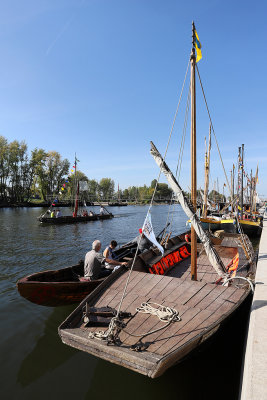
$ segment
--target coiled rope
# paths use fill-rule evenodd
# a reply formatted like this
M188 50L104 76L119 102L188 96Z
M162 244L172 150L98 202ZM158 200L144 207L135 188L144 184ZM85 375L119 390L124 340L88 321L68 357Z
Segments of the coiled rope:
M125 325L120 322L118 325L118 321L115 316L111 320L108 330L104 332L102 331L94 332L90 332L88 336L90 338L96 338L104 340L109 340L113 341L113 337L115 337L114 332L119 329L123 329L125 333L131 336L136 337L144 337L157 332L167 327L173 322L177 322L181 320L179 313L176 309L156 303L152 302L143 302L140 307L136 307L136 311L140 313L148 314L157 316L160 321L164 323L164 325L156 329L144 333L138 334L134 334L129 332L124 329ZM153 307L152 304L157 306L159 307Z

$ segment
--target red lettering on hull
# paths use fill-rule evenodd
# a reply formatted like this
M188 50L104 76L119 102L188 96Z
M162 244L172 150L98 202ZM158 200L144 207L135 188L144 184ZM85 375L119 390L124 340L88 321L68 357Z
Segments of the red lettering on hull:
M175 264L179 263L183 260L189 257L191 254L186 246L185 245L171 253L163 257L161 260L149 267L149 272L153 274L163 275L167 271Z

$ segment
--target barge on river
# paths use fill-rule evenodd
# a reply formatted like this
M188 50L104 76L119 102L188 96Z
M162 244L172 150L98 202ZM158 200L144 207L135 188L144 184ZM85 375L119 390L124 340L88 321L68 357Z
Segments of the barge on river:
M70 224L75 223L92 221L101 220L105 220L109 219L114 218L114 215L111 213L107 214L103 214L103 215L99 214L95 214L91 216L90 215L86 216L65 216L57 217L50 218L52 217L46 217L42 216L38 218L39 221L44 224L66 224L64 223Z

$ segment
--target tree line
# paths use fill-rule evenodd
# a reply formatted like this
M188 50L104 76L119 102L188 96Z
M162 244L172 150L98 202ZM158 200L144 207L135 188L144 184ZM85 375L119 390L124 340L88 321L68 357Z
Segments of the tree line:
M69 174L71 164L67 159L63 159L61 155L55 151L48 151L36 148L29 153L27 144L23 141L20 142L16 140L9 143L5 137L0 136L0 201L3 203L7 202L16 203L28 202L34 199L39 199L42 201L48 202L56 198L63 200L71 200L75 197L77 182L81 182L80 189L80 194L85 201L110 200L140 201L145 202L150 200L153 194L156 184L156 180L152 181L150 186L131 186L123 190L115 190L115 182L110 178L102 178L99 182L94 179L89 179L82 171L76 170L76 173ZM159 183L155 194L155 199L170 199L172 195L172 191L167 184ZM64 184L64 191L61 190Z

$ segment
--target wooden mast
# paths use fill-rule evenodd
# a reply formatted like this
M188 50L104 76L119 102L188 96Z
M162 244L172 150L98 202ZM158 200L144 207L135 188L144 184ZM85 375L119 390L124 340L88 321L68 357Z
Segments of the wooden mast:
M244 150L244 144L242 144L242 151L240 147L241 155L241 190L240 188L241 192L241 199L240 204L241 210L240 219L243 220L243 166Z
M196 203L197 187L196 164L196 99L195 76L195 67L196 63L195 48L195 26L193 21L192 23L192 47L190 59L191 65L191 200L193 207L194 212L196 212ZM191 224L191 280L197 280L197 238L195 230Z
M75 160L74 167L75 165L74 178L74 188L76 188L75 201L74 208L73 217L77 217L78 205L79 188L79 182L76 182L76 177L77 161L78 161L76 157L76 152L75 154Z
M250 211L250 217L252 217L253 200L253 183L252 170L251 168L250 181L250 208L249 213Z
M205 157L205 179L204 196L203 213L203 217L206 218L207 216L207 203L208 197L209 179L210 160L211 138L211 125L210 123L209 134L209 139L208 150L206 146ZM206 143L206 138L205 140L205 145Z
M233 163L233 170L231 183L232 189L232 200L231 198L232 202L232 212L234 212L234 181L235 167Z

